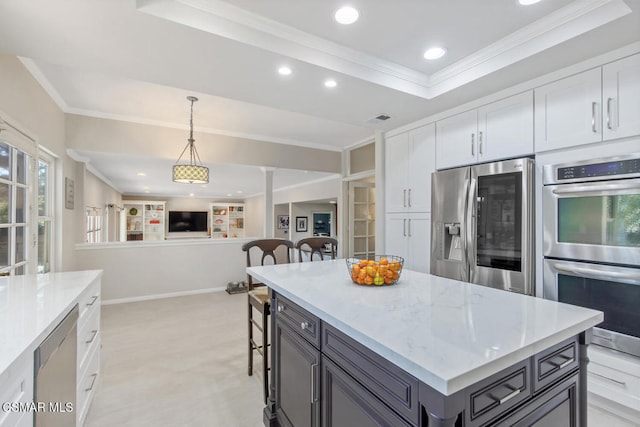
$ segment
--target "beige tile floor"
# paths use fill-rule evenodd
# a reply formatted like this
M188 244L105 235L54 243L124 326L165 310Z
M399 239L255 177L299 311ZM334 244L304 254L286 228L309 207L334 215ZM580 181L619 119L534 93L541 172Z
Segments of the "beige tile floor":
M263 408L261 379L259 375L261 358L256 358L256 374L250 378L246 372L246 311L246 294L229 295L224 292L107 306L102 307L102 346L101 357L102 373L96 395L89 411L85 427L140 426L166 427L186 426L203 427L207 426L254 427L262 426L262 412ZM634 425L597 408L589 407L589 427L630 427Z

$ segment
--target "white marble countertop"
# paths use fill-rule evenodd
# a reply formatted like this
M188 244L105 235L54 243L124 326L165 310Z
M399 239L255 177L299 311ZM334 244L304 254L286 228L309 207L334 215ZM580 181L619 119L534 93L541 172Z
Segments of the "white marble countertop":
M33 351L40 343L57 325L77 302L84 290L103 274L101 270L89 270L87 271L52 273L41 275L9 276L0 278L0 376L16 360L26 351Z
M337 260L252 267L246 271L273 289L445 395L449 395L562 341L590 328L604 320L602 312L407 270L403 270L398 284L391 286L359 286L351 282L344 259Z

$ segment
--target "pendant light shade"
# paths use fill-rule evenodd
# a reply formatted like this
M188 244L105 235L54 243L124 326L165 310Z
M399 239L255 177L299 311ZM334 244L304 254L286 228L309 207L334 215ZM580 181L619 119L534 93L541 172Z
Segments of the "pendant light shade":
M199 99L193 96L186 97L191 103L190 128L190 135L187 144L173 167L172 172L173 181L178 183L199 184L205 184L209 182L209 168L203 166L198 154L193 137L193 104ZM182 157L188 149L189 151L189 163L180 163Z

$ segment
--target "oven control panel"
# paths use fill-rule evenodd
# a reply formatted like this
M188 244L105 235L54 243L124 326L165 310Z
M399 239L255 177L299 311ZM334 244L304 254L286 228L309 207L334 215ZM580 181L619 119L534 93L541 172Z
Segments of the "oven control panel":
M596 160L545 166L544 181L545 185L549 184L558 183L599 180L606 179L633 178L640 176L640 155L632 155L627 156Z

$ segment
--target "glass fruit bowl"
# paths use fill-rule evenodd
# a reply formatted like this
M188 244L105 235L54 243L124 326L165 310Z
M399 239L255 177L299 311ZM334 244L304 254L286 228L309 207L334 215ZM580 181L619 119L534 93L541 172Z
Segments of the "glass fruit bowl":
M353 283L360 285L371 286L393 285L398 282L403 266L404 258L392 255L377 255L372 259L366 259L350 258L346 259L348 273Z

